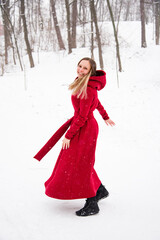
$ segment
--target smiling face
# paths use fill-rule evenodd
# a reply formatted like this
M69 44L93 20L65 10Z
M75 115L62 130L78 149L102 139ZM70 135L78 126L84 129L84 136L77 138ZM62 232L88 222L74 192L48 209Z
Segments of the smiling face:
M78 64L77 68L77 72L78 78L81 78L88 74L91 68L90 63L88 60L83 60Z

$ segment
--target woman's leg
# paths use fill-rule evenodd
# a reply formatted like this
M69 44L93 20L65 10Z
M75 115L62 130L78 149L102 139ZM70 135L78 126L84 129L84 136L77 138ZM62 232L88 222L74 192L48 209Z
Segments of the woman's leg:
M97 202L100 200L105 198L109 196L109 192L107 190L104 186L104 185L101 184L97 191L96 198Z
M107 190L104 186L104 185L101 184L97 191L97 193L95 197L87 198L86 202L83 208L77 211L76 210L76 215L79 216L88 216L97 214L99 212L98 201L103 199L109 196L109 192Z

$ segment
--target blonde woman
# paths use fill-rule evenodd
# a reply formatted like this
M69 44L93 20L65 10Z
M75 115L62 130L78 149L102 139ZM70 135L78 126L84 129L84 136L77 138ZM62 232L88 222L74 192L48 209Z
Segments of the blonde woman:
M82 58L77 65L77 77L72 84L70 84L69 88L72 92L71 98L74 109L74 116L70 122L70 128L68 129L62 142L62 148L51 176L45 183L46 195L53 198L65 200L87 198L84 207L76 212L76 216L88 216L96 214L99 212L98 201L106 197L110 194L102 184L94 168L96 144L98 135L98 125L96 119L94 118L93 111L97 109L107 125L115 126L115 124L109 117L103 106L101 104L98 98L97 91L103 89L106 84L106 73L101 70L96 71L96 64L94 60L90 58Z

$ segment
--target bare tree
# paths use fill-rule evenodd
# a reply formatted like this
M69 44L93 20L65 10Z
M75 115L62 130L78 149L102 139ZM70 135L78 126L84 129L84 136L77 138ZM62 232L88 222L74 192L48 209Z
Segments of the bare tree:
M85 29L85 25L87 22L87 5L85 1L86 0L80 0L79 5L78 17L79 19L80 24L82 25L83 35L82 34L83 38L82 47L85 47L86 45L86 36L85 31L86 33Z
M118 61L119 67L119 71L122 72L122 68L120 54L119 43L118 39L118 35L115 25L114 18L112 10L110 3L110 2L111 1L107 0L107 3L110 14L111 19L113 27L114 34L116 45L116 53Z
M129 20L128 19L131 7L131 2L132 1L128 0L125 5L126 7L125 17L125 21Z
M27 24L27 31L29 34L30 42L29 40L30 48L33 49L34 49L34 44L36 40L35 39L37 35L37 31L38 29L37 25L37 20L38 12L36 6L37 8L37 0L33 1L28 0L24 0L25 12L25 17ZM20 16L23 23L23 18L20 12L20 15ZM20 3L20 10L21 12L21 5L22 5L21 1L19 1ZM23 30L24 28L24 22L23 24Z
M44 20L42 14L41 4L41 0L38 0L38 14L37 12L38 18L39 28L42 32L44 29Z
M69 54L72 53L72 45L71 30L70 15L70 9L69 0L65 0L65 4L67 16L67 26L68 40L68 52Z
M65 48L61 33L58 22L57 17L55 5L55 0L50 0L50 3L52 11L53 20L56 33L58 41L59 47L60 50L64 50Z
M160 1L158 0L154 0L155 8L155 39L156 45L159 45L160 31Z
M23 23L24 37L27 49L27 53L29 57L30 65L31 68L34 67L34 63L32 55L32 51L30 45L28 37L28 31L26 22L25 11L25 5L24 0L21 0L21 15Z
M94 58L94 32L93 19L93 15L91 7L91 3L90 5L91 19L91 58L95 59Z
M10 45L10 41L9 30L10 32L9 22L7 18L7 16L11 15L10 14L10 10L9 6L10 2L9 0L8 1L2 0L3 7L1 7L3 21L4 29L4 35L5 51L5 62L6 66L8 63L8 48Z
M97 21L97 17L96 13L94 0L91 0L90 3L90 7L92 14L93 20L95 25L96 33L97 40L99 53L99 60L101 69L105 68L104 67L103 63L102 50L101 40L99 30Z
M6 18L6 19L8 22L11 29L11 32L9 31L8 32L11 39L11 33L12 31L13 35L15 44L18 57L21 69L23 71L22 63L21 60L20 56L19 49L16 36L15 32L14 27L10 19L10 17L7 12L5 8L1 5L0 6L2 11ZM13 47L12 47L13 49L15 48ZM13 51L14 53L14 50Z
M145 25L145 13L144 0L140 0L140 6L141 20L141 47L146 48L147 46L146 40Z
M72 48L76 48L76 44L77 46L76 41L76 32L77 18L77 0L74 0L72 3Z

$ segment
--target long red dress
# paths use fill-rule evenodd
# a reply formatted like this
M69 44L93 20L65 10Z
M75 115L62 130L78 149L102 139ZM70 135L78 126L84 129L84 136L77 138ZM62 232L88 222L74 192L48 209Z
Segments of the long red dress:
M87 88L87 99L82 99L72 95L72 102L74 109L74 116L69 129L65 135L66 138L71 140L70 143L70 147L67 149L61 150L56 163L52 174L50 178L45 182L46 194L50 197L60 199L72 199L89 198L95 196L98 189L101 183L100 179L98 177L94 168L96 144L98 135L98 126L97 122L94 117L93 112L96 108L105 120L110 118L98 99L97 90L101 90L105 86L106 82L106 73L100 70L96 72L96 76L91 76Z

